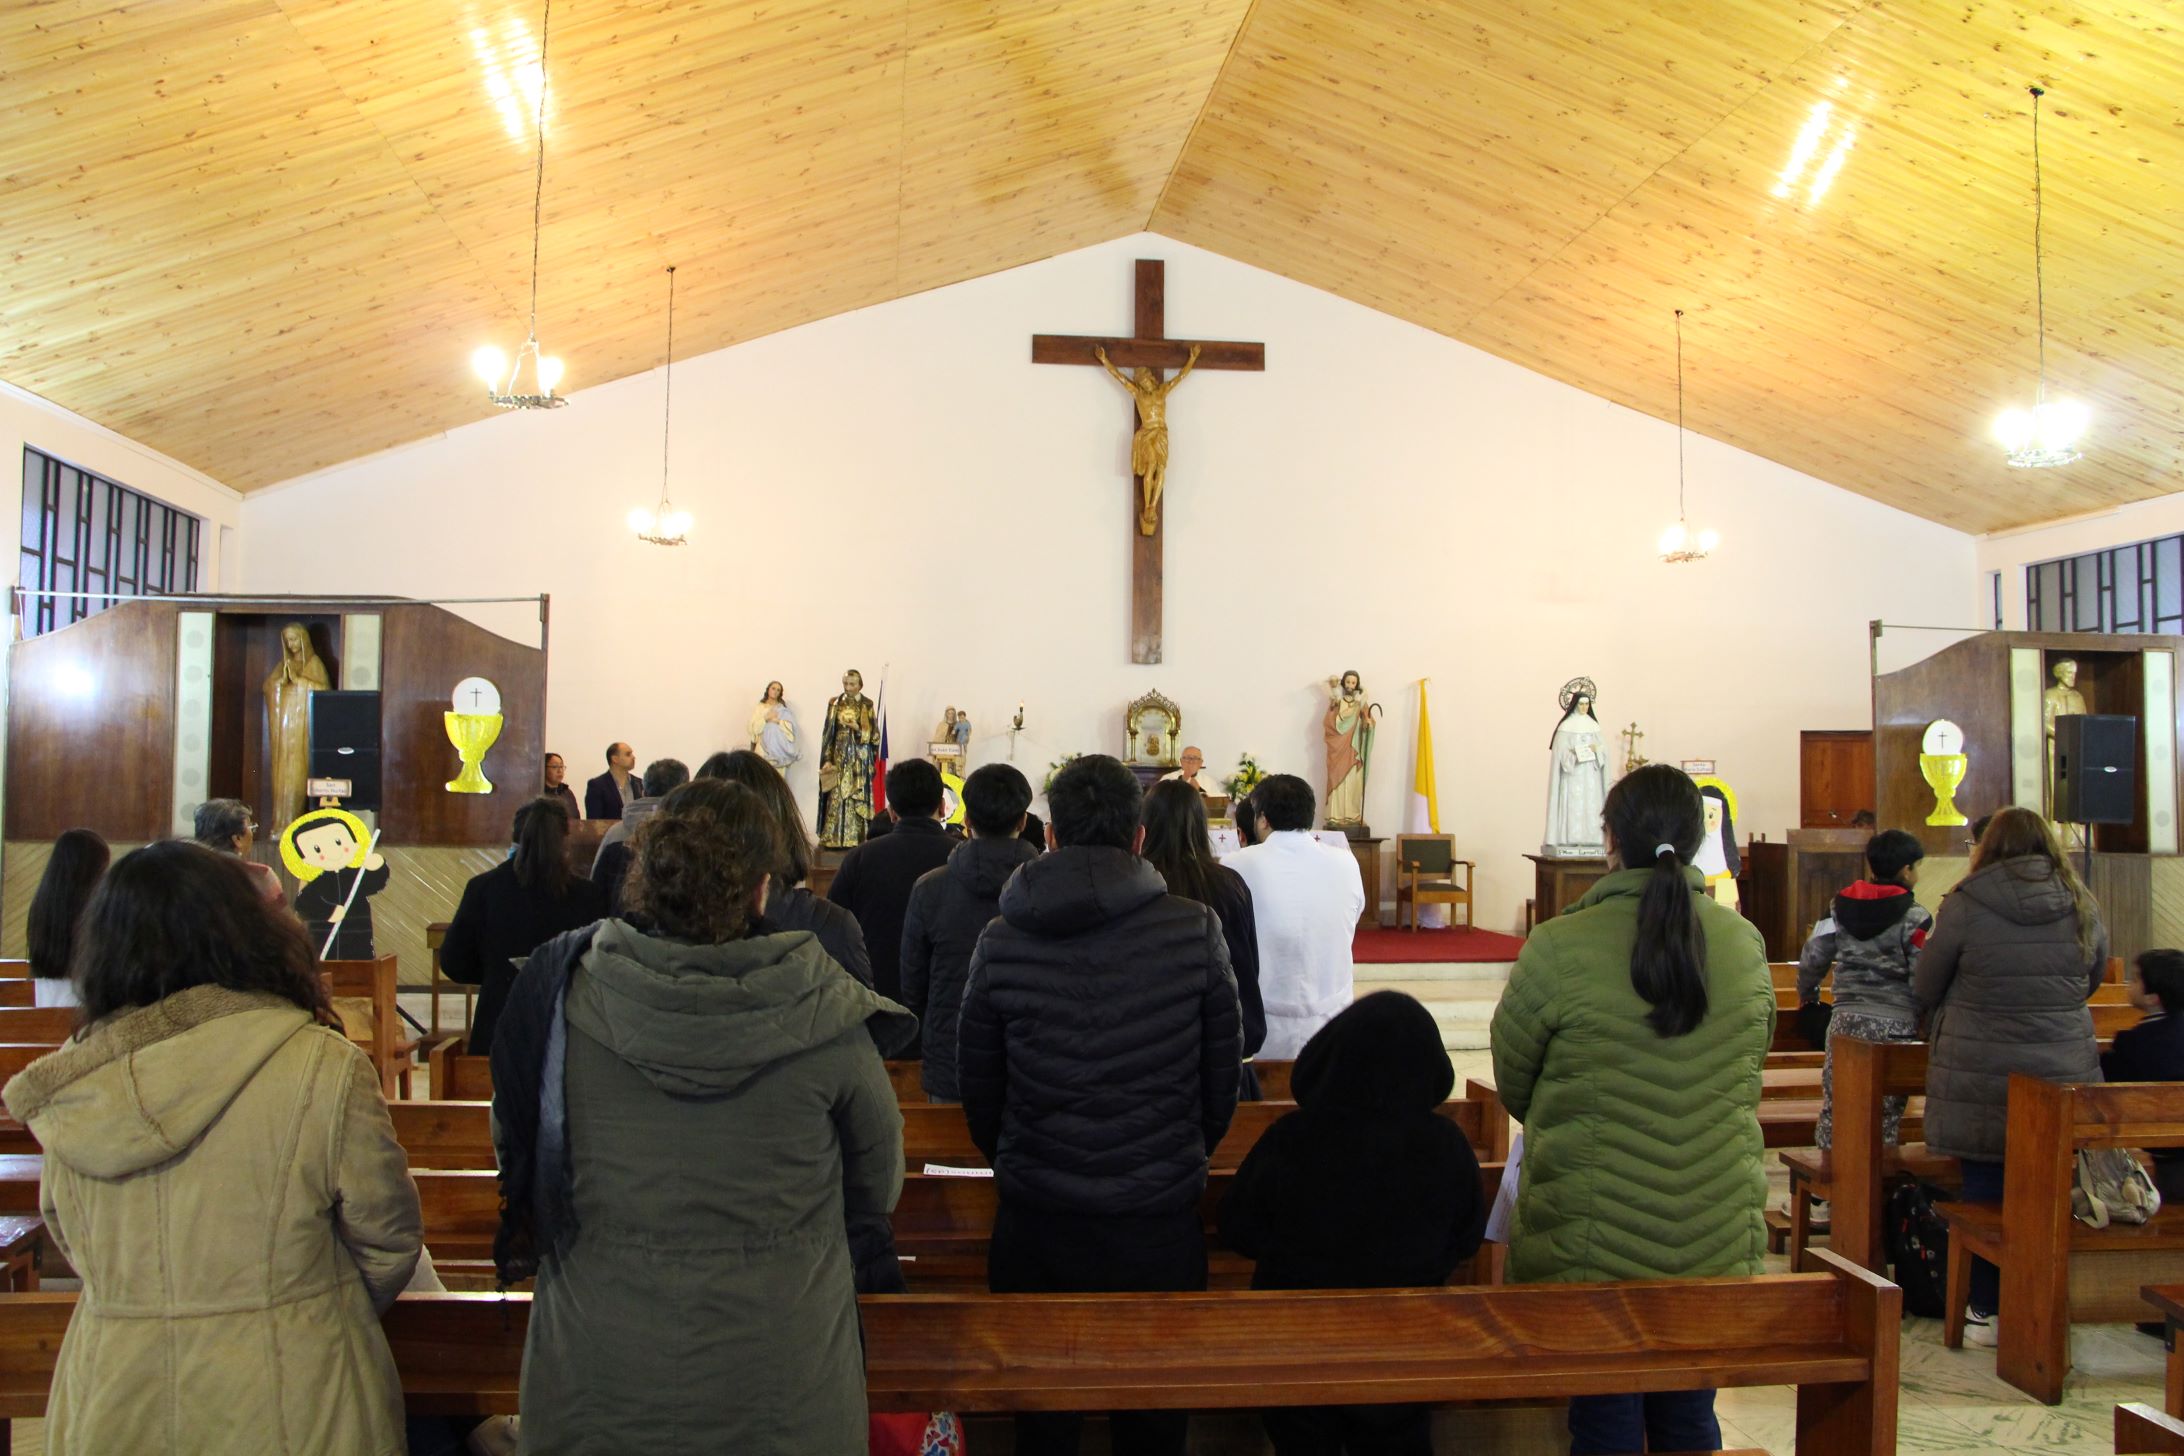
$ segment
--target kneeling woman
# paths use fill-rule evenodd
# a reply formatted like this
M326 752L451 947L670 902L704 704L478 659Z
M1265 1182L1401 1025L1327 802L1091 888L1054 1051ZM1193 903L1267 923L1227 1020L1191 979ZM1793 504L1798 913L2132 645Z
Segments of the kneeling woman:
M420 1252L419 1200L369 1059L337 1030L304 925L262 897L243 860L172 840L139 849L117 862L86 908L73 959L85 1030L7 1083L6 1106L34 1132L46 1154L40 1200L48 1231L82 1279L82 1294L62 1346L47 1407L47 1452L353 1453L393 1456L406 1450L399 1378L378 1318L408 1280Z
M527 1456L613 1452L864 1453L867 1415L845 1215L888 1213L903 1183L902 1117L868 1022L892 1044L915 1028L908 1014L851 979L807 932L754 933L779 849L773 817L747 789L728 787L721 814L660 813L638 832L629 896L652 932L609 920L542 945L519 975L491 1049L505 1213L495 1255L504 1279L538 1275L522 1374L523 1445Z
M1700 794L1690 778L1672 766L1653 765L1630 772L1608 795L1602 812L1610 871L1569 913L1538 926L1526 941L1493 1021L1492 1044L1499 1096L1524 1127L1525 1147L1509 1266L1511 1282L1575 1282L1759 1274L1764 1257L1765 1150L1757 1117L1764 1060L1775 1022L1775 999L1761 936L1749 922L1704 894L1702 873L1691 866L1705 829ZM1722 1445L1710 1389L1649 1395L1578 1397L1570 1405L1572 1454L1713 1449Z

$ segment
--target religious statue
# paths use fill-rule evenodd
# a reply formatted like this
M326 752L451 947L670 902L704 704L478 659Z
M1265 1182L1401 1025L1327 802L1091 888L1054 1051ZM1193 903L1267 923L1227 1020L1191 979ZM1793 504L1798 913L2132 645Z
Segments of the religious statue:
M971 735L971 721L968 714L959 712L955 707L950 706L945 709L943 718L934 728L930 741L934 745L952 744L958 751L959 755L967 751Z
M1564 712L1550 740L1551 768L1546 833L1542 854L1547 857L1597 857L1604 853L1602 814L1607 787L1607 764L1600 722L1595 717L1596 689L1592 680L1581 676L1565 684L1557 698Z
M2043 693L2043 738L2046 769L2046 805L2051 820L2056 809L2056 719L2061 716L2084 715L2090 711L2085 698L2075 687L2079 669L2075 659L2065 658L2055 663L2051 671L2054 684Z
M878 748L878 726L873 702L862 693L862 674L851 668L842 679L843 691L828 702L820 746L818 835L822 848L851 849L863 842L873 810L873 774Z
M786 702L783 683L774 681L767 684L762 698L752 712L748 725L749 747L763 757L778 770L784 771L801 757L798 722Z
M332 689L328 670L314 649L306 626L291 622L281 629L282 660L262 684L267 714L271 794L268 827L277 835L305 806L309 767L309 697L312 692Z
M1140 424L1132 440L1132 471L1143 479L1143 501L1138 524L1142 536L1155 535L1169 452L1165 407L1167 397L1188 375L1199 361L1201 347L1193 344L1186 361L1173 379L1162 383L1158 371L1141 365L1126 378L1109 360L1103 346L1095 349L1096 357L1109 374L1133 394Z
M1695 777L1704 809L1704 835L1693 863L1705 876L1707 892L1720 903L1734 909L1740 904L1736 877L1741 871L1741 857L1736 840L1734 795L1726 783L1710 775Z
M1351 670L1326 681L1328 700L1323 720L1327 775L1325 828L1344 831L1351 838L1370 837L1363 815L1368 761L1380 706L1367 700L1358 671Z

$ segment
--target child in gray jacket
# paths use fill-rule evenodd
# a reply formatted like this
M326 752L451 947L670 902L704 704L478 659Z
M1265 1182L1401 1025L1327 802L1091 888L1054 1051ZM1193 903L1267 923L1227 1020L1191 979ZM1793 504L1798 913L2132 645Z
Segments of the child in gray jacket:
M1916 1040L1919 1014L1910 985L1911 967L1932 925L1932 914L1914 900L1913 891L1924 850L1915 836L1903 830L1887 830L1872 837L1864 849L1871 877L1846 887L1834 899L1831 916L1819 920L1801 955L1797 982L1801 1005L1816 1004L1821 980L1834 970L1834 1005L1828 1024L1817 1147L1826 1151L1832 1144L1832 1074L1834 1041L1839 1034L1877 1042ZM1884 1102L1884 1141L1896 1144L1905 1098L1892 1096Z

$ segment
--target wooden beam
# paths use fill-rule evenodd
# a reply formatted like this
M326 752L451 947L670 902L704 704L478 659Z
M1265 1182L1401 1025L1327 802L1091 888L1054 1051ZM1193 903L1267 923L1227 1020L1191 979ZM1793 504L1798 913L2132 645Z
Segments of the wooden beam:
M1247 342L1176 340L1147 337L1033 335L1032 363L1097 365L1096 350L1104 347L1111 362L1120 368L1150 367L1167 370L1182 368L1194 343L1201 350L1197 370L1263 371L1265 367L1265 344Z

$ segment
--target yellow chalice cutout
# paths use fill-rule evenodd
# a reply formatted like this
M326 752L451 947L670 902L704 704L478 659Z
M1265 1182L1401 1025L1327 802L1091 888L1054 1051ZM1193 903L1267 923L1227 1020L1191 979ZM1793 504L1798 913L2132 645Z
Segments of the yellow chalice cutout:
M470 677L459 682L452 697L453 710L442 714L447 735L458 751L462 766L457 778L444 785L450 793L490 794L494 787L481 770L485 754L497 740L503 726L500 695L495 685L481 677Z
M1919 762L1922 775L1937 799L1934 808L1924 822L1933 827L1966 825L1969 820L1956 807L1953 797L1968 772L1968 756L1963 750L1965 738L1962 730L1950 720L1940 719L1929 724L1924 735Z

